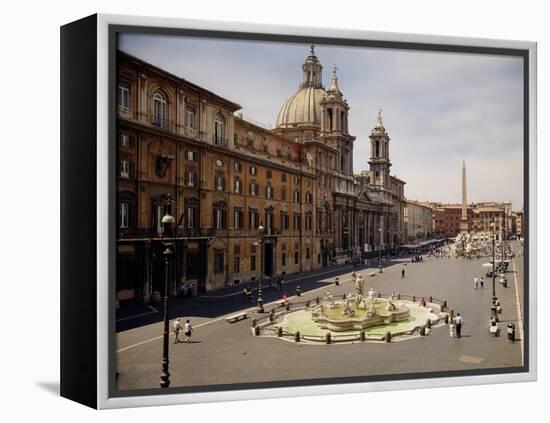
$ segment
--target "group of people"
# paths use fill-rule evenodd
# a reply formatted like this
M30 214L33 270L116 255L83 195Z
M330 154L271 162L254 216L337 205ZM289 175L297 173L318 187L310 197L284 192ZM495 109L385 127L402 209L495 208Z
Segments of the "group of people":
M461 313L457 313L457 315L449 320L449 325L450 337L452 338L456 337L457 338L461 338L462 327L463 323L463 319L460 314Z
M191 338L193 330L193 329L188 318L183 326L183 330L185 337L184 343L190 343ZM177 318L173 323L173 332L175 337L174 342L174 343L178 343L180 342L179 335L182 329L180 318Z
M477 289L478 287L483 288L484 288L484 279L482 275L479 279L476 275L474 278L474 288Z

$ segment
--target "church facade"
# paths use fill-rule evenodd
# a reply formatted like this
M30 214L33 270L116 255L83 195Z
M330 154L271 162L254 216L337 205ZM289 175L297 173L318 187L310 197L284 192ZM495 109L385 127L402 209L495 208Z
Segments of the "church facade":
M181 287L190 283L198 293L258 281L261 271L264 276L282 276L315 270L379 254L379 250L395 249L406 240L404 181L390 174L390 138L379 113L368 139L359 141L370 143L369 168L354 174L353 155L356 138L347 130L350 111L334 70L328 90L323 86L323 68L312 47L302 66L302 80L297 90L281 107L274 129L266 129L246 120L238 113L239 105L189 81L121 52L117 56L117 167L116 171L117 257L117 301L154 301L164 289L163 239L170 237L175 246L175 259L170 271L170 293L176 295ZM160 221L167 210L176 217L177 229L168 233Z

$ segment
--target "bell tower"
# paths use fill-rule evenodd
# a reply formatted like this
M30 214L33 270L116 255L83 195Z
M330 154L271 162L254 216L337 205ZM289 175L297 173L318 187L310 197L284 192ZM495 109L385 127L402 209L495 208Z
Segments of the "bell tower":
M349 135L348 128L348 120L349 106L342 93L338 85L337 68L334 67L330 88L326 91L326 95L321 103L322 108L321 127L321 136L328 145L337 148L338 154L335 165L337 172L342 175L349 178L353 177L353 141L355 138Z
M369 162L371 177L371 184L386 188L389 188L390 178L390 171L391 163L389 157L389 144L390 138L382 123L381 110L378 113L377 121L369 136L371 147L371 154Z

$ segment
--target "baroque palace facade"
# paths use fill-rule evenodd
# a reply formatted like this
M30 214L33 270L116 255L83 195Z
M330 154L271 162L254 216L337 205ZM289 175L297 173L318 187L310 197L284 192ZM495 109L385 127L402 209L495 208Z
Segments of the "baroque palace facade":
M378 250L395 248L405 242L404 207L404 181L390 175L389 137L379 114L368 141L371 147L369 169L355 176L353 172L353 149L355 138L348 131L349 106L340 89L335 70L329 88L325 91L322 81L322 67L312 48L302 67L302 81L297 92L289 98L281 108L275 129L266 129L245 120L238 113L239 105L193 83L119 51L117 57L117 171L116 192L117 222L117 300L152 301L164 288L163 238L168 237L175 245L175 259L170 271L170 293L176 295L181 286L192 283L195 291L201 292L259 280L261 268L266 276L275 276L310 271L363 256L378 255ZM161 222L167 206L177 222L177 229L165 233ZM259 243L261 224L265 227L263 243Z

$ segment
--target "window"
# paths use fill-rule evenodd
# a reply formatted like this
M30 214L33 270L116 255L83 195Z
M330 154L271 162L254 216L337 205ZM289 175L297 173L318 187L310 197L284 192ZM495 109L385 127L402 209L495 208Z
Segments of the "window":
M252 196L256 196L258 192L258 185L254 182L250 184L250 195Z
M267 170L266 173L266 177L269 179L273 178L272 177L272 172L271 170Z
M298 264L299 262L299 253L297 249L294 254L294 264Z
M266 232L268 235L272 233L273 227L273 214L271 213L266 213L265 217L266 219L266 226L265 228Z
M380 148L379 141L380 140L376 140L375 143L375 157L379 157Z
M251 166L250 169L250 174L254 176L257 174L257 168L255 166Z
M312 216L310 215L306 215L305 218L305 230L307 231L311 231L312 227Z
M286 201L287 199L287 190L285 186L283 186L281 190L281 200Z
M242 229L243 227L243 211L240 209L235 208L234 213L234 228L237 229Z
M224 138L224 121L223 117L219 114L217 114L214 121L214 143L218 145L225 145Z
M120 228L127 228L129 225L129 204L127 203L121 203L120 206Z
M214 213L215 221L215 228L218 229L225 229L226 227L226 211L218 208L219 209L215 209L215 215Z
M300 214L296 213L293 215L294 223L293 229L296 230L300 230L301 228L301 218Z
M257 229L258 227L258 212L255 210L251 210L249 213L250 230L251 229Z
M300 181L299 177L298 176L294 176L294 184L298 185Z
M194 228L195 228L195 208L193 207L188 207L187 210L186 220L187 224L187 228L191 229Z
M310 260L310 249L308 246L306 249L306 260Z
M129 135L127 134L121 134L121 146L124 147L129 147Z
M160 91L156 91L153 97L153 124L161 127L166 129L166 111L167 103L164 95Z
M235 256L234 259L234 273L240 273L240 256Z
M241 182L239 178L235 178L234 183L234 193L240 194L241 192Z
M267 186L266 189L266 196L268 199L272 199L273 197L273 187L269 186Z
M241 163L237 162L235 162L234 165L234 171L236 172L240 172L241 170Z
M281 264L282 266L286 266L286 253L282 253L281 258Z
M187 154L187 160L190 161L196 161L198 157L198 153L193 151L189 151L188 149Z
M250 269L251 271L255 271L256 269L256 257L255 255L251 255L250 260Z
M295 190L293 194L293 200L295 203L299 203L300 201L300 192L297 190Z
M312 195L309 191L308 193L306 193L305 199L306 203L311 204L312 202Z
M215 251L214 254L214 272L215 274L224 273L224 252L222 251Z
M193 129L195 128L195 109L192 107L187 107L186 109L185 122L186 127Z
M164 232L164 226L162 223L162 219L164 215L164 206L160 205L159 204L156 208L156 216L157 222L156 220L157 228L157 233L159 234L163 234Z
M282 173L281 176L281 180L282 182L286 182L287 180L287 175L284 173Z
M288 230L289 228L289 217L287 213L283 212L281 214L281 229L284 230Z
M129 90L128 86L124 85L119 85L118 88L117 102L118 106L126 108L130 108Z
M129 176L129 161L127 160L123 160L121 161L120 172L120 176L128 178Z
M195 180L196 180L194 171L190 169L188 169L186 173L186 184L191 187L195 186Z

